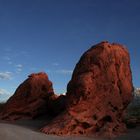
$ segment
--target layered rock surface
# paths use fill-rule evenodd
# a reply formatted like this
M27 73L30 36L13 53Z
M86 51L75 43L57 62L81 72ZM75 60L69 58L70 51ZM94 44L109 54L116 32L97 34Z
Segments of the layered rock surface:
M132 99L132 93L133 89L131 72L130 67L130 61L129 54L126 48L121 45L115 43L111 44L107 42L102 42L92 47L82 55L74 70L72 77L67 87L66 99L67 105L67 109L61 114L54 119L43 128L42 127L41 131L47 134L66 135L78 135L82 134L87 135L95 134L112 135L117 135L125 131L126 127L124 123L124 116L126 108Z

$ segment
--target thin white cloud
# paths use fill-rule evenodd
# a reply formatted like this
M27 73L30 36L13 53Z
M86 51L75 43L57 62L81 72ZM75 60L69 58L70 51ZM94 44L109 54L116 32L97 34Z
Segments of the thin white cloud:
M16 71L17 74L20 74L21 73L23 69L21 68L17 68Z
M21 64L17 64L16 67L19 68L23 68L23 65Z
M7 72L9 71L5 72L0 72L0 80L10 80L12 77L12 72Z
M12 60L10 59L12 58L7 55L6 54L3 58L3 60L8 61L6 62L10 65L13 64Z
M6 90L2 88L0 88L0 102L6 102L11 95L11 93Z
M23 69L23 65L22 64L18 64L14 66L16 67L16 73L21 73L21 72Z
M17 68L17 72L21 72L22 70L22 68Z
M14 63L12 61L13 53L11 53L11 49L9 48L4 48L4 52L5 51L1 58L8 64L10 65Z
M0 88L0 95L9 95L10 94L7 90Z
M56 73L63 74L72 74L73 71L71 70L63 69L61 70L56 70Z
M52 63L53 66L59 66L59 63L55 62L56 63Z

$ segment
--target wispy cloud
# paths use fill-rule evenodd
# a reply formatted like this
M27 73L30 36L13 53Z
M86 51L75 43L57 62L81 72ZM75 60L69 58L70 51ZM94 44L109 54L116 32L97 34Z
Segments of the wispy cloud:
M59 66L59 63L55 62L56 63L52 63L53 66Z
M16 66L15 64L16 70L16 72L19 73L23 70L23 65L21 64L17 64Z
M16 70L19 74L22 70L22 68L17 68Z
M17 64L16 67L19 68L23 68L23 65L21 64Z
M7 90L0 88L0 95L7 95L8 94L9 95L10 94Z
M0 80L10 80L12 77L12 72L7 72L9 71L5 72L0 72Z
M9 64L9 65L13 64L11 57L10 58L9 54L7 54L1 58L5 61L7 61L5 62Z
M73 71L72 70L62 69L60 70L56 70L56 73L63 74L72 74Z
M11 93L6 90L2 88L0 88L0 102L6 102L11 95Z

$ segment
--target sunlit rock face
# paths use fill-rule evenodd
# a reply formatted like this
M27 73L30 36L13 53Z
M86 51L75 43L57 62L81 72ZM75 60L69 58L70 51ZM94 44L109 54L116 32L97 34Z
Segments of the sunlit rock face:
M82 55L74 70L72 77L67 87L66 99L67 103L67 107L66 111L61 114L48 124L48 125L41 129L41 131L47 134L66 135L88 135L97 134L110 136L111 135L117 135L124 132L127 129L123 121L126 108L132 99L132 93L133 89L131 72L130 67L130 60L128 50L121 45L115 43L111 44L105 41L93 46Z
M7 102L2 111L0 114L0 119L7 120L28 119L31 119L44 114L48 111L48 102L50 102L56 99L57 98L54 94L52 83L48 78L47 74L42 72L39 73L36 73L29 75L28 79L23 82L17 89L13 95Z

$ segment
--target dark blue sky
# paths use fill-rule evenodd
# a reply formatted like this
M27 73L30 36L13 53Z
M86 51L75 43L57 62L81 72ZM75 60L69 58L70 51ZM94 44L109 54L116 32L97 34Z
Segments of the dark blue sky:
M65 92L67 84L71 77L71 73L83 52L87 50L90 46L103 40L107 40L111 42L115 42L126 45L129 50L131 57L131 63L133 75L133 82L135 87L140 87L140 79L139 75L140 71L140 0L0 0L0 71L0 93L4 92L7 93L13 93L14 91L21 82L26 79L29 73L43 71L47 72L54 84L54 88L57 93L61 93Z

